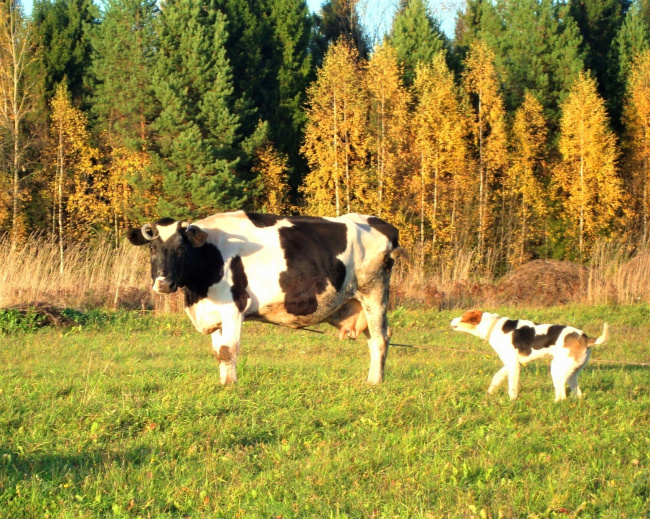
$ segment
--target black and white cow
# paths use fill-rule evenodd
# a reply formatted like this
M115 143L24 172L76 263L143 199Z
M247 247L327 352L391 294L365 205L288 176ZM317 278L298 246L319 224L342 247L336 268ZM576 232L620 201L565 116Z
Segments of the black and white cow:
M191 224L166 217L128 232L127 237L135 245L149 245L151 253L151 272L154 290L160 293L171 293L182 287L185 298L185 310L198 332L212 335L212 347L219 362L221 384L236 383L236 364L239 351L243 320L255 320L299 328L326 321L340 328L342 337L349 333L353 338L362 331L369 337L370 363L368 382L375 384L382 382L388 346L387 308L391 270L395 258L403 253L398 243L398 229L376 217L350 214L336 218L288 217L239 211L214 215Z

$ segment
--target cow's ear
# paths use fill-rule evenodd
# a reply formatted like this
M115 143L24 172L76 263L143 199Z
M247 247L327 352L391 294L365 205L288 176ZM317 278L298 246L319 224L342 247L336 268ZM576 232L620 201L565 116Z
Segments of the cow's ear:
M191 244L195 247L199 247L203 245L206 241L208 237L207 233L196 226L192 225L188 225L185 229L185 233L187 237Z
M128 230L126 234L127 238L133 245L140 246L147 244L150 241L144 238L141 228L133 228Z

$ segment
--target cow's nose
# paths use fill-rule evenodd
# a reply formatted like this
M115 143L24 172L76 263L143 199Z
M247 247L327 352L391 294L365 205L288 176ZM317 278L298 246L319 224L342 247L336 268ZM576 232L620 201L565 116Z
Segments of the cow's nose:
M154 280L153 290L159 293L168 294L176 291L177 287L176 283L170 279L160 276Z

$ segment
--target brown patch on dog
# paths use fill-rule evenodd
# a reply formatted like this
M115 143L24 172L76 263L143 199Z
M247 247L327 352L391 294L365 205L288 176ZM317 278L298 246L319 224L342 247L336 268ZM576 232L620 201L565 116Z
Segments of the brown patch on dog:
M578 364L584 359L585 353L589 345L586 340L585 341L586 336L580 336L577 332L573 332L566 335L564 341L564 347L569 349L569 354ZM592 341L595 342L595 339Z
M464 313L461 318L460 322L463 323L475 326L481 322L483 311L473 310Z

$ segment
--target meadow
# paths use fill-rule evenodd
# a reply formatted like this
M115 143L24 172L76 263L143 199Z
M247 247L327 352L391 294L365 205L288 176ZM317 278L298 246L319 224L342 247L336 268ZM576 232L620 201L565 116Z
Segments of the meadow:
M448 322L459 311L397 308L390 313L394 342L427 346L419 348L391 347L385 383L375 388L365 383L369 360L365 341L337 341L333 328L321 327L323 335L246 322L237 386L221 388L208 337L197 334L182 315L126 311L77 314L75 326L37 329L21 319L1 320L0 355L0 518L145 517L316 517L320 518L555 517L648 517L650 506L650 366L597 362L603 360L649 363L650 305L622 305L581 305L541 309L497 308L502 315L573 324L596 336L606 319L612 327L611 340L596 350L580 378L584 397L555 404L547 363L537 363L522 370L519 400L511 403L504 388L488 398L485 392L500 363L484 341L449 330ZM477 352L453 352L453 348Z

